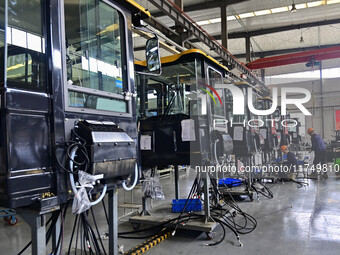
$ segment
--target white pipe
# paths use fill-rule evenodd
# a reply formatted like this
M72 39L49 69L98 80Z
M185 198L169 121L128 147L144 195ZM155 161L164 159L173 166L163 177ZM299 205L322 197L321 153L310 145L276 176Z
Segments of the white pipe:
M77 146L73 148L70 154L70 164L69 162L70 167L70 171L73 172L73 166L73 162L78 148ZM102 191L101 196L96 200L92 202L90 202L90 205L93 206L99 203L104 197L106 193L107 189L107 185L105 184ZM74 179L73 173L71 173L69 174L70 178L70 181L72 189L74 193L75 195L78 191L75 184Z
M126 180L123 180L122 187L125 189L123 190L130 191L136 186L138 179L138 167L136 162L135 164L135 176L134 181L131 187L127 187L126 184Z
M77 189L74 181L73 170L73 160L74 160L77 149L77 147L74 147L71 152L70 155L71 160L70 161L69 163L70 167L70 171L73 172L69 174L70 179L70 183L73 191L75 195L77 193Z

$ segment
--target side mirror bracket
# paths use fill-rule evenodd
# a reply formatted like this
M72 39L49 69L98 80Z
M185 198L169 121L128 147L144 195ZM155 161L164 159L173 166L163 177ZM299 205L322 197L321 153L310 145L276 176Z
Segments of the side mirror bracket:
M135 73L142 74L152 76L160 76L162 73L160 56L159 47L159 40L156 34L152 31L148 29L140 27L135 27L133 28L144 32L151 33L155 36L154 37L147 40L145 48L146 56L146 67L148 72L135 71L137 72Z

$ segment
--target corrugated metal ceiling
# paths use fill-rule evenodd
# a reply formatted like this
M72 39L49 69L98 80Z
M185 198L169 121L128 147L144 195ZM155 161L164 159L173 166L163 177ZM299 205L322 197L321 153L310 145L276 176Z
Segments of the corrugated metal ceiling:
M257 52L296 48L302 48L314 46L334 44L340 44L340 24L317 27L303 28L302 31L303 42L301 44L301 29L293 30L252 37L251 41L254 51ZM295 13L287 12L278 13L246 18L239 20L228 21L228 29L229 33L236 32L243 32L302 23L335 19L340 18L340 2L339 4L325 5L310 8L300 9ZM286 6L291 6L292 0L252 0L233 5L228 8L228 15L238 14ZM218 8L201 11L189 12L188 15L196 21L208 20L209 19L220 18L220 10ZM228 50L233 54L241 54L245 53L245 39L228 39ZM221 34L221 23L216 23L202 26L212 36ZM157 9L152 6L148 1L140 0L139 3L153 12L157 12ZM174 25L174 22L168 17L163 16L158 19L169 26ZM202 49L214 57L218 57L212 52L202 43L195 43ZM204 7L204 1L184 0L184 6L201 3ZM277 73L284 72L292 68L287 67L278 69L268 70L271 74ZM141 46L144 42L135 37L135 46ZM296 4L315 2L307 0L295 0ZM163 56L171 54L162 51ZM293 68L298 68L303 65L298 65ZM300 67L301 71L304 68Z

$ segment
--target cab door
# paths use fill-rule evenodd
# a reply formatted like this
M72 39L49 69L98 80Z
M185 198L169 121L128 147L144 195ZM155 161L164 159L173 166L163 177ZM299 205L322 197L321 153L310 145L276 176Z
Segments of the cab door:
M1 1L0 7L1 19L1 35L0 41L1 53L0 70L1 82L1 162L0 191L1 205L13 207L23 206L32 203L32 198L45 192L51 191L51 181L52 177L51 164L51 123L50 116L51 110L50 87L47 56L48 51L47 42L47 26L46 1L40 0L33 1Z

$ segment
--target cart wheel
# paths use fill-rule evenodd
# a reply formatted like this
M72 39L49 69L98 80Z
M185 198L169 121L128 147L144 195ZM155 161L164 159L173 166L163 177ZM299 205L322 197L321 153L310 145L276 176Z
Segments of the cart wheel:
M139 229L141 224L139 223L132 223L132 226L134 230L138 230Z
M14 216L12 217L11 218L7 220L7 223L12 226L16 225L18 223L18 219Z
M205 232L206 234L207 240L211 240L214 239L215 235L215 232Z

